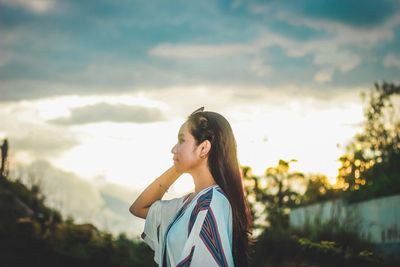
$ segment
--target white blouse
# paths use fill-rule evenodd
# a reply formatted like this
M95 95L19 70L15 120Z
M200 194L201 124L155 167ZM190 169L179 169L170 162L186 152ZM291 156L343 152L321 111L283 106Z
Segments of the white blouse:
M158 200L151 205L148 212L142 237L145 242L155 251L154 261L161 267L184 266L202 267L207 266L234 266L232 254L232 210L229 202L225 194L218 185L214 185L201 190L192 200L188 200L188 194L182 197L169 200Z

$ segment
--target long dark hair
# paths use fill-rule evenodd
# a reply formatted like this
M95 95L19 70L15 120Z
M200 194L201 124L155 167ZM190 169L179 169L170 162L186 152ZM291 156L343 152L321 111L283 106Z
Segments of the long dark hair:
M249 254L248 248L249 248L252 223L251 213L246 201L239 164L237 157L237 144L231 127L228 121L221 115L217 113L208 111L201 111L204 109L201 109L191 114L187 119L190 131L196 141L197 146L205 140L211 141L211 149L209 153L208 164L210 171L216 182L226 194L232 208L233 230L232 252L235 266L242 267L248 266Z

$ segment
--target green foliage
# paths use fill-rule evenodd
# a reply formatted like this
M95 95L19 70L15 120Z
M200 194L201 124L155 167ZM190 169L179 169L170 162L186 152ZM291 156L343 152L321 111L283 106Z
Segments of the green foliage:
M299 238L298 241L302 250L312 252L316 252L320 255L330 255L334 257L336 256L340 256L342 250L337 245L334 241L326 241L314 242L309 239L305 238Z
M252 176L250 167L243 167L242 170L245 181L245 188L254 217L258 217L267 222L267 225L263 224L255 224L256 228L262 229L269 226L272 227L280 227L287 228L290 208L299 203L299 192L296 191L295 187L301 185L304 180L304 174L297 172L290 172L290 162L280 160L277 166L268 168L266 171L265 177Z
M364 109L364 114L365 120L363 124L363 131L355 136L346 148L347 153L340 158L342 165L339 170L339 182L344 191L348 191L345 195L349 201L359 201L369 199L376 197L400 193L399 179L400 167L400 105L398 104L400 93L400 85L384 83L382 84L375 84L375 90L370 93L367 100L367 104Z
M344 195L346 200L350 203L358 202L363 201L370 199L382 197L391 195L400 194L400 179L399 174L391 173L393 174L381 174L379 177L379 182L369 183L358 190L351 191Z
M307 185L306 190L299 198L300 202L298 206L303 206L312 204L324 201L338 198L342 195L342 191L336 188L329 183L328 178L324 175L319 174L315 175L311 174L306 176Z
M107 266L123 267L134 266L154 266L153 253L149 247L142 242L130 240L122 234L116 238L107 232L102 232L90 224L75 224L71 217L64 221L57 211L47 208L43 203L44 199L37 190L30 190L20 183L2 179L0 183L0 266L77 266L94 266L98 267Z
M398 266L398 262L393 264L374 254L372 245L357 234L357 224L350 222L341 225L335 220L325 223L308 224L300 231L287 228L287 215L289 210L295 206L311 204L331 199L344 197L349 201L360 201L377 197L400 193L400 104L393 104L400 93L400 86L385 83L376 86L375 91L370 94L368 103L365 108L365 119L363 131L355 136L347 148L346 154L340 158L342 165L339 170L338 183L334 186L330 185L326 176L322 175L306 175L289 172L289 162L281 160L277 166L268 168L265 177L252 176L250 166L242 168L248 200L254 216L259 222L256 226L262 231L252 249L252 266L259 266L370 266ZM305 185L304 193L298 192L292 186L297 183Z
M267 228L258 238L256 243L252 249L251 258L251 266L257 266L261 265L265 261L274 263L283 262L285 259L297 254L299 249L296 239L291 235L289 231L286 231L280 228L277 229Z
M344 251L349 252L353 254L357 254L358 252L367 250L372 251L373 249L372 245L361 236L358 234L357 230L358 224L354 221L348 220L344 223L340 224L337 220L332 219L330 221L322 223L317 220L314 224L306 224L302 229L298 230L291 230L299 236L305 237L313 241L318 243L327 241L333 242Z
M345 266L387 266L381 259L372 252L370 244L362 240L355 234L350 234L348 230L344 228L339 228L331 222L305 231L284 230L281 228L271 228L267 229L260 235L256 244L252 249L251 260L251 266L299 266L317 266L322 267Z

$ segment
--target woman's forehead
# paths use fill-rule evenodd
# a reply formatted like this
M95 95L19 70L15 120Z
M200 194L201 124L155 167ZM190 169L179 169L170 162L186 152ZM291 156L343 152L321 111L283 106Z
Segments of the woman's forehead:
M180 128L178 135L179 136L185 136L190 135L189 129L188 128L188 124L186 123L184 123Z

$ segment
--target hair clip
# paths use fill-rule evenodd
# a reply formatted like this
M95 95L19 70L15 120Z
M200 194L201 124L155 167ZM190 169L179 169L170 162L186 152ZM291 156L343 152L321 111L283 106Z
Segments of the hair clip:
M192 115L197 113L205 111L204 110L204 106L200 108L199 108L193 112L192 112L190 116L192 116Z

